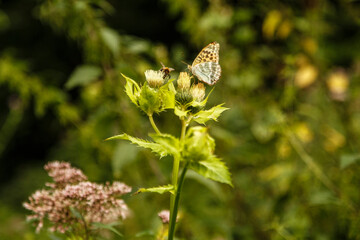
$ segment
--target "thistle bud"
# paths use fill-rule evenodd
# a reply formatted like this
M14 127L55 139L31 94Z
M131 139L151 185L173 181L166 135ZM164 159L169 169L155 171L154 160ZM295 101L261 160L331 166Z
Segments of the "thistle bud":
M190 89L190 77L187 72L180 72L180 74L178 78L177 83L178 90L185 91Z
M150 87L155 88L157 88L163 85L164 83L164 72L161 71L147 70L145 72L145 77Z
M204 84L200 83L197 84L192 86L190 90L191 92L192 97L197 101L200 102L204 99L205 95L205 88Z

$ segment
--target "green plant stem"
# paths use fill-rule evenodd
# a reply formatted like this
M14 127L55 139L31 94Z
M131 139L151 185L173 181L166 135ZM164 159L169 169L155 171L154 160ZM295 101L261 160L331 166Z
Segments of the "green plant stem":
M179 184L178 182L178 178L180 163L180 157L176 157L175 156L174 161L172 176L172 184L174 187L175 194L170 196L170 219L173 219L175 216L175 220L176 220L178 205L180 195L181 187L183 179L185 175L186 171L186 166L183 171L184 176L181 175ZM184 119L181 119L182 126L181 130L180 143L182 146L185 138L186 130L188 122ZM174 235L176 221L172 222L170 220L168 240L173 239Z
M175 195L172 194L170 197L170 216L171 218L171 214L172 216L175 200L176 195L178 180L178 175L180 163L180 158L175 156L173 165L172 180L172 184L174 187Z
M161 134L160 130L158 129L155 123L152 115L148 115L149 117L150 122L153 128L157 134Z
M183 184L187 170L188 162L184 167L179 179L179 183L176 190L175 195L175 200L173 210L171 216L170 214L169 232L168 236L168 240L173 240L175 231L176 221L178 209L180 198L180 196Z

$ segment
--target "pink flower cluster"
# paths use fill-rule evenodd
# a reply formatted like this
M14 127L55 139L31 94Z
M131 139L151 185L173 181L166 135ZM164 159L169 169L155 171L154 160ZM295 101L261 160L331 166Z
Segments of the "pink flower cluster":
M71 164L67 162L63 162L55 161L49 163L44 166L44 168L48 173L48 175L52 178L55 183L47 183L46 185L53 188L60 188L64 187L69 184L74 184L78 183L82 181L87 181L87 177L83 174L81 170L73 167L71 167Z
M167 224L170 222L170 211L168 210L162 210L162 211L158 213L159 218L161 219L162 223Z
M62 233L66 232L69 228L82 221L82 224L88 226L95 222L108 223L116 221L120 219L125 219L129 213L129 209L123 200L118 197L130 192L132 188L120 182L115 182L111 184L107 183L105 185L93 183L88 181L86 176L78 169L74 168L68 163L55 161L44 166L46 170L53 179L55 183L47 184L50 188L37 191L29 197L29 201L23 204L26 209L32 211L31 215L26 218L29 220L34 220L37 224L37 232L43 227L46 218L52 225L50 228L51 231L57 231ZM82 215L82 219L80 219L70 210L72 208Z

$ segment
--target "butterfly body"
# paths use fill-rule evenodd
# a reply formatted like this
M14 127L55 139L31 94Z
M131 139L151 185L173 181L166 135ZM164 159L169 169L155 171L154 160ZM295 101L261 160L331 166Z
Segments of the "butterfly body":
M195 59L192 64L189 68L191 70L192 74L196 76L199 80L206 83L210 85L214 85L219 79L221 75L221 68L219 62L219 51L220 45L216 42L212 42L202 49Z

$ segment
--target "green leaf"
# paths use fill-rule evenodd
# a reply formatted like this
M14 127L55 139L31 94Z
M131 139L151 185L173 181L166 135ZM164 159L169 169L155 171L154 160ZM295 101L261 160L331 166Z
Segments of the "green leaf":
M155 89L150 87L145 83L142 87L141 89L140 96L138 100L139 106L143 112L144 111L147 115L151 116L154 112L158 113L164 110L164 106L162 97L162 93L159 89Z
M176 115L180 118L186 117L189 111L184 111L180 109L177 107L175 107L174 110L175 115Z
M212 157L207 160L199 161L190 161L189 164L189 168L193 170L199 174L205 177L213 180L219 182L228 184L231 186L233 186L231 179L231 175L227 168L225 164L220 158Z
M119 52L120 40L120 38L117 32L109 28L102 28L100 31L101 36L104 42L109 49L110 49L114 56L117 56Z
M213 138L207 133L208 129L206 127L198 126L194 126L196 127L191 127L188 131L186 135L185 141L182 154L182 160L187 161L199 161L208 159L212 158L215 147L215 142Z
M173 185L169 184L167 185L157 187L147 188L140 188L135 194L141 193L144 192L150 192L162 194L168 192L172 193L170 194L175 194L175 190Z
M195 114L193 119L200 124L205 124L208 120L212 120L217 121L217 119L220 115L223 112L229 109L230 108L222 107L223 104L220 104L208 110L202 110Z
M175 106L175 96L176 90L174 93L173 89L175 89L172 82L174 80L169 80L166 84L161 87L160 86L160 90L162 95L162 100L164 105L164 109L173 109Z
M150 136L154 141L162 146L166 150L169 155L171 155L179 157L180 155L180 143L178 139L173 136L169 134L150 134Z
M102 71L99 67L91 65L83 65L76 68L71 75L65 86L67 89L71 89L77 86L84 86L94 81L99 78L102 73Z
M360 161L360 154L344 154L346 155L342 155L340 159L340 168L343 169L344 169L352 164L356 163L359 159Z
M137 100L139 96L140 88L138 84L133 80L130 78L129 78L123 74L121 74L125 79L126 80L125 91L128 96L133 103L138 106L138 102Z
M118 139L127 140L134 144L136 144L139 146L150 149L155 153L161 156L159 157L161 158L170 154L172 154L168 152L168 149L160 144L137 138L131 136L126 134L120 134L122 135L118 135L105 139L108 140L116 140Z
M122 234L110 224L105 224L98 222L94 222L96 223L92 223L93 226L98 229L106 229L111 231L117 235L121 237L123 237L123 234Z

